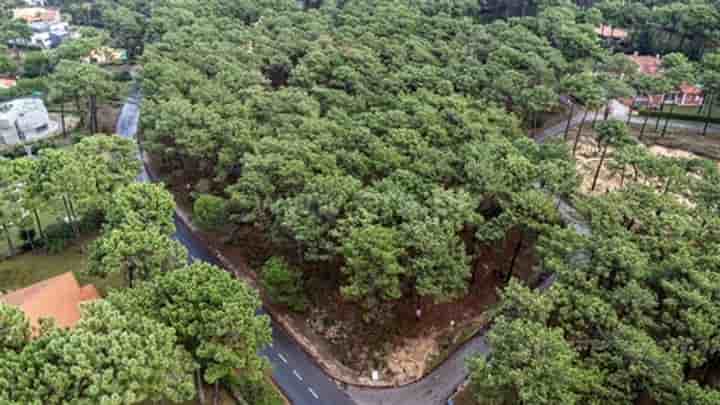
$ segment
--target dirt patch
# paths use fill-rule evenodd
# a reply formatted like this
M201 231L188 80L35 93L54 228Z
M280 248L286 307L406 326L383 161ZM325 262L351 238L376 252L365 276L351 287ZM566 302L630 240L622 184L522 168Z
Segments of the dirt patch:
M343 282L339 263L307 264L294 263L302 267L310 305L304 314L293 313L284 308L270 304L264 299L269 313L288 330L291 335L337 379L353 384L389 386L406 384L421 378L485 325L485 312L498 301L497 289L506 282L498 275L504 273L520 235L513 232L502 243L484 248L473 263L474 273L467 296L452 302L437 304L426 298L412 296L401 301L386 303L366 315L361 306L342 297L338 287ZM281 255L293 259L294 253L289 247L274 244L258 229L248 226L234 230L233 234L199 232L200 236L226 259L230 265L252 281L258 280L255 270L272 255ZM515 276L530 283L535 282L537 258L532 243L525 243L516 263ZM176 195L179 207L186 212L191 212L190 196L193 182L176 173L165 173L168 186ZM379 372L379 380L374 382L371 378L373 369ZM421 314L417 317L418 308Z
M608 162L612 161L614 149L609 147L605 162L600 170L595 190L592 192L592 182L600 160L600 149L594 138L592 129L588 128L583 131L583 135L578 143L576 155L577 169L582 178L580 190L583 194L601 194L621 188L623 183L622 174L617 171L611 170ZM671 135L661 138L650 132L643 140L650 152L658 156L682 158L707 158L714 160L720 160L720 139L709 136L705 137L693 136ZM568 144L572 147L578 130L574 130L568 140ZM703 155L695 152L699 150L704 150ZM638 136L640 131L633 131L634 135Z

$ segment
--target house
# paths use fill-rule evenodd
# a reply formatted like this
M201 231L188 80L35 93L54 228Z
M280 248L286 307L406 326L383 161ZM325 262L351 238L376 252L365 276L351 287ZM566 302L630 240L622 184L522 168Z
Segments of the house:
M611 40L621 42L626 40L629 36L627 31L623 29L604 24L600 26L595 28L595 32L597 33L599 37L605 40Z
M25 314L29 321L32 328L36 332L39 326L39 320L43 318L52 318L58 327L71 328L81 319L80 307L82 303L100 298L98 291L93 285L80 286L73 273L69 272L58 276L39 282L28 287L5 294L0 296L0 302L20 308Z
M684 83L671 93L636 97L635 104L656 108L664 104L674 104L680 106L699 106L703 104L703 91L699 87L686 83ZM651 76L662 76L662 57L659 55L639 55L637 52L631 55L625 55L631 60L635 62L638 66L638 73Z
M127 61L127 51L120 49L116 49L108 47L100 47L102 48L93 49L88 56L82 59L83 62L88 63L92 63L100 65L106 65L116 63L123 63Z
M11 88L15 86L16 84L16 79L12 78L6 78L0 77L0 89L6 90Z
M47 137L57 130L57 124L50 121L48 112L42 100L38 98L21 98L0 104L0 145L14 145Z
M13 17L16 19L21 19L25 21L29 24L36 22L43 22L51 24L54 23L59 23L62 21L59 9L39 7L28 7L26 8L17 8L13 10Z

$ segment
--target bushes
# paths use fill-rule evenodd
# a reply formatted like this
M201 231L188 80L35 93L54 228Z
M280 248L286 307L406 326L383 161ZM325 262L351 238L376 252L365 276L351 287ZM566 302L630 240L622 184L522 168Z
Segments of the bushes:
M640 110L639 113L642 116L646 116L650 117L666 119L687 121L696 122L700 122L704 123L708 121L714 124L720 124L720 118L712 117L708 118L704 116L700 116L693 114L680 113L674 112L662 111Z
M66 246L69 241L75 236L74 233L72 224L65 222L59 222L57 223L51 224L46 227L45 226L46 246L49 252L55 254L61 252Z
M235 374L231 374L226 379L226 384L234 396L242 396L246 403L256 405L284 405L285 402L276 388L266 379L262 379L258 381L252 381L245 377Z
M273 302L288 306L292 311L301 312L305 311L308 303L304 291L303 281L301 272L292 270L281 258L273 257L262 268L261 282Z
M194 217L198 225L204 229L209 230L217 229L223 226L226 222L226 218L227 204L225 200L219 197L207 194L202 194L195 202L193 208Z

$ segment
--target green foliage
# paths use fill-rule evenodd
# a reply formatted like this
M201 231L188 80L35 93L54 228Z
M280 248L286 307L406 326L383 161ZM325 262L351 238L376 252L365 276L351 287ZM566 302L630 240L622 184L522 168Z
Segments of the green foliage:
M30 336L30 325L23 312L16 307L0 303L0 349L3 351L18 351L22 350L29 340Z
M23 65L23 75L31 78L43 76L47 75L50 71L50 60L47 54L38 50L37 52L28 52L24 54Z
M302 312L306 309L307 303L307 298L305 295L302 272L291 269L287 263L282 259L277 257L271 257L264 265L261 272L262 276L262 284L272 301L283 305L287 305L291 310L298 312Z
M128 313L144 314L174 329L178 337L178 341L192 356L203 374L205 382L211 384L238 371L246 378L256 381L262 378L265 362L257 353L272 340L268 317L255 315L261 303L256 291L244 283L234 279L225 271L205 263L195 263L182 269L163 274L130 290L110 293L109 301Z
M94 276L106 276L117 271L125 273L129 287L133 287L135 280L149 280L161 274L178 269L186 263L188 257L186 249L180 243L164 233L157 227L150 224L129 223L121 225L106 232L91 244L87 273Z
M13 75L17 73L18 65L10 56L2 46L0 46L0 74L7 75Z
M194 391L191 375L193 367L187 353L177 346L174 330L147 318L122 312L103 301L85 305L83 318L73 330L46 328L38 338L32 340L18 353L0 355L0 400L27 404L68 402L86 404L94 403L125 404L164 399L179 401L191 399Z
M490 404L530 403L535 404L580 404L591 398L585 394L597 385L596 371L583 368L578 361L578 355L564 339L562 330L546 328L543 324L520 319L511 321L499 318L488 335L488 342L493 348L492 355L487 359L479 357L470 362L471 385L478 400Z
M227 202L222 198L207 194L203 194L196 199L193 205L193 219L199 226L207 230L219 229L228 223Z
M509 230L527 225L521 215L499 215L510 209L515 193L543 184L549 189L571 194L578 180L565 149L536 146L521 133L515 113L528 125L558 105L559 79L577 71L568 58L586 57L589 65L603 56L591 27L568 6L551 7L536 21L499 21L482 26L472 19L454 17L466 7L387 1L325 4L314 12L304 12L289 2L198 5L195 1L155 8L145 33L158 40L143 52L144 147L172 170L185 170L191 184L211 178L213 189L222 188L228 202L201 196L193 210L203 227L254 225L269 235L274 243L292 247L303 261L344 263L341 288L345 296L369 306L417 293L439 302L456 299L466 294L478 245L503 239ZM578 74L578 84L590 77L592 87L581 96L599 105L606 93L592 74ZM217 20L234 28L228 32L219 28ZM233 215L220 215L224 204ZM132 9L142 13L144 4Z
M173 196L161 185L150 183L132 183L122 188L115 193L113 201L108 203L106 211L106 224L109 229L115 229L125 225L143 230L149 226L157 228L160 233L168 236L173 234L175 230L174 220L175 204Z
M231 374L226 379L227 383L235 390L242 394L243 397L248 404L259 405L281 405L285 404L285 400L274 385L266 378L259 380L252 380L242 376Z
M343 271L348 277L347 285L342 288L342 294L352 299L361 299L367 308L372 308L383 300L393 300L401 297L401 277L406 271L400 263L400 257L404 252L398 232L393 229L376 225L370 225L352 229L349 235L345 238L342 249L346 262Z

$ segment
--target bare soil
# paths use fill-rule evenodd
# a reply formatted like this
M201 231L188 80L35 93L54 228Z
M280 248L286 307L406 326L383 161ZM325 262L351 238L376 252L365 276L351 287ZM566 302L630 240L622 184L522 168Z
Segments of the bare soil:
M306 347L313 347L312 353L331 364L338 363L331 371L346 382L371 385L382 383L386 385L402 385L417 380L426 374L486 324L486 311L498 302L498 290L505 282L498 277L507 267L519 234L511 233L501 244L485 247L473 263L474 275L466 297L450 302L437 304L428 299L414 296L400 301L385 304L370 313L371 323L363 319L364 312L361 306L342 297L338 288L343 281L339 263L308 264L295 262L304 270L306 290L310 303L308 310L301 314L264 302L273 316L289 323L298 334ZM202 232L201 237L218 250L236 267L242 269L252 280L258 280L255 272L271 255L282 255L292 261L294 253L289 247L273 244L261 230L248 226L235 230L231 245L227 232L215 233ZM533 243L526 243L516 263L515 276L531 284L536 282L538 275L534 268L538 261ZM164 173L164 179L175 195L179 205L187 212L191 212L190 195L194 182L176 173ZM374 382L370 377L373 369L379 372L380 381ZM421 311L420 319L415 316L418 307Z
M577 168L582 177L581 192L585 194L600 194L621 188L621 175L610 170L607 162L612 160L613 148L609 148L605 162L600 171L595 191L591 190L593 178L600 160L600 152L597 144L594 140L594 134L592 128L584 128L582 137L579 141L576 156ZM655 133L646 131L643 143L647 146L649 151L657 155L688 158L693 157L705 158L713 160L720 160L720 137L710 136L687 135L682 133L669 133L662 137ZM569 136L568 144L572 147L577 135L577 128ZM639 138L639 130L635 129L631 132Z

